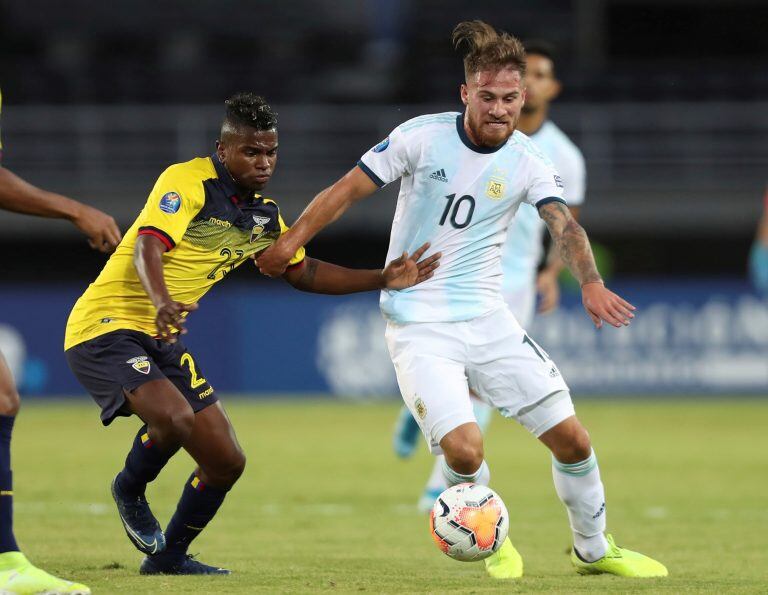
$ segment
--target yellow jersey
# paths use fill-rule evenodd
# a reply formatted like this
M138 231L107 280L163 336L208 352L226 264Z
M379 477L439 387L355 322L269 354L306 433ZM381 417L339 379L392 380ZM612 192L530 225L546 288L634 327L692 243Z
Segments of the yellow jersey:
M133 262L134 248L139 235L147 234L155 236L165 244L167 250L163 257L164 278L172 300L184 303L197 302L216 283L249 258L274 243L287 229L274 200L255 194L243 202L238 199L236 185L215 153L211 156L169 166L158 179L143 209L97 278L77 301L68 319L65 336L65 350L92 338L120 329L136 330L156 337L155 308L141 283ZM301 264L305 255L302 247L290 262L291 266Z

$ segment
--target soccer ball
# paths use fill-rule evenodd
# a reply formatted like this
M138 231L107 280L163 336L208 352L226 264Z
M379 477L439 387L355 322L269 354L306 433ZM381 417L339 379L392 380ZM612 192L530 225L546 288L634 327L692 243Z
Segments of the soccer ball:
M476 561L486 558L498 550L508 535L509 519L505 504L495 492L486 486L470 483L462 483L449 488L439 495L430 514L430 528L432 536L440 550L450 557L460 561Z

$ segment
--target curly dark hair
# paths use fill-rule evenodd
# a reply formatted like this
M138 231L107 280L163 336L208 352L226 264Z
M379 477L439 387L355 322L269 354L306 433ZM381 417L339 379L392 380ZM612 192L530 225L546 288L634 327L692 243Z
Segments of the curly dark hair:
M225 123L230 124L234 129L244 125L261 131L274 129L277 125L277 115L263 97L250 92L239 92L234 95L225 101L226 111Z

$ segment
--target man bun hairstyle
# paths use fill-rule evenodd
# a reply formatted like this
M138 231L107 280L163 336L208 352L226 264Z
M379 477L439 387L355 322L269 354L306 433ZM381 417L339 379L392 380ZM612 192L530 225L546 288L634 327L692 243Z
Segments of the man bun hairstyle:
M525 76L526 66L526 54L522 42L515 37L503 31L498 31L490 25L480 20L460 22L452 32L452 41L455 49L463 54L465 74L468 79L472 74L482 71L498 71L508 67L520 72L521 76Z
M262 131L275 129L277 125L277 115L263 97L250 92L239 92L225 101L226 110L225 123L236 129L246 126Z

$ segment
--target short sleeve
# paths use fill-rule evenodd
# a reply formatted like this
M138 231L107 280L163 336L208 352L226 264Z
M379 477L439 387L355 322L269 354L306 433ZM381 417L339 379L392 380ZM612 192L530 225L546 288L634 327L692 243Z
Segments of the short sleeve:
M205 192L201 181L198 176L193 175L182 165L174 165L165 170L158 179L138 220L138 235L153 235L162 241L168 250L172 250L182 238L189 224L205 203Z
M288 267L295 266L301 264L304 260L306 256L305 248L302 245L296 252L289 262ZM281 235L285 233L289 228L285 223L282 216L278 215L279 222L281 231Z
M569 154L567 159L563 159L561 164L558 167L558 172L562 177L564 185L564 196L570 206L579 206L585 201L586 179L586 171L585 162L583 156L579 150L575 148L573 152Z
M538 208L550 202L559 202L567 204L563 196L564 185L562 179L552 165L543 159L532 157L529 163L529 173L525 201Z
M371 179L374 183L380 187L384 186L398 179L412 170L408 156L407 137L399 127L393 130L391 134L364 154L357 164Z

